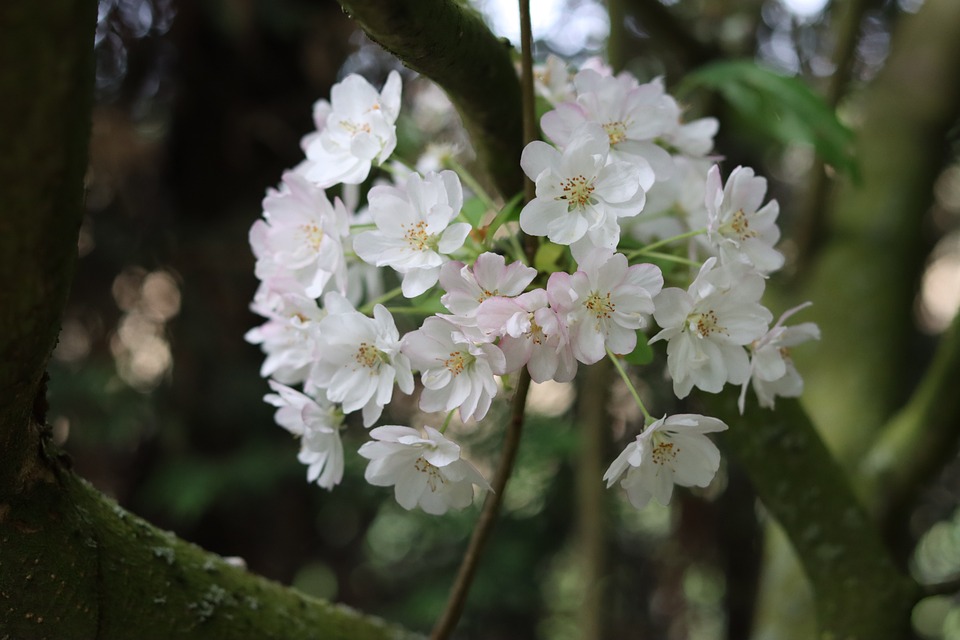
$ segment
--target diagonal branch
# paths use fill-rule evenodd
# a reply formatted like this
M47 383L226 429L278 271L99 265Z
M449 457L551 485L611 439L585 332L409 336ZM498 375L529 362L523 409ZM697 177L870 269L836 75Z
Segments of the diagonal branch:
M725 420L730 427L723 439L736 461L747 472L762 503L784 528L800 559L814 592L821 637L892 640L904 637L918 590L916 584L898 571L875 526L857 500L842 469L829 452L799 403L794 400L779 400L775 413L749 406L745 416L739 416L736 407L736 392L730 391L705 399L713 414Z
M925 483L956 455L957 444L960 439L960 398L957 394L957 384L960 379L960 314L956 315L948 331L942 337L933 360L908 403L886 426L862 462L859 475L861 489L867 503L887 528L901 525L916 494Z
M496 38L475 11L454 0L339 0L345 11L357 21L370 38L400 59L407 66L431 79L443 88L459 111L482 164L486 167L501 194L507 198L523 190L522 175L517 169L522 148L520 87L511 59L512 48L509 42Z

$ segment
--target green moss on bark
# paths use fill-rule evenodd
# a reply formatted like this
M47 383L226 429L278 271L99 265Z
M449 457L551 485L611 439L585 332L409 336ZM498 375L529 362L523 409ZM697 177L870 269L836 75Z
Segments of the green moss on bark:
M58 472L56 482L37 482L30 490L0 504L0 629L10 638L93 638L196 639L213 640L231 638L355 640L398 640L419 637L400 628L342 606L326 603L249 573L132 515L68 472Z

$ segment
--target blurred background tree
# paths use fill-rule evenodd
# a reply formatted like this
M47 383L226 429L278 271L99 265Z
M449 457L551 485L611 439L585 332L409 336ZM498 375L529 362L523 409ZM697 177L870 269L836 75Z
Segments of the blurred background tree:
M48 422L79 473L131 511L214 552L242 558L251 571L426 632L443 605L477 509L438 518L407 512L362 480L362 465L350 455L343 487L328 493L306 484L289 435L274 425L258 369L262 355L242 337L259 320L246 309L256 286L247 236L265 189L302 158L298 139L312 128L311 104L347 73L360 73L378 85L399 62L370 41L333 1L99 0L96 32L96 80L86 206L79 242L79 265L50 370ZM960 575L960 489L957 338L941 340L960 304L960 82L960 12L954 0L608 0L547 0L533 3L537 56L554 52L574 61L601 54L645 80L663 74L697 114L721 117L718 149L728 168L745 163L767 176L782 207L789 269L770 284L784 299L777 312L805 298L815 302L807 317L821 324L823 342L795 355L808 387L803 403L880 523L894 558L923 583L946 583ZM623 391L597 371L588 388L612 388L611 397L546 387L534 390L530 419L501 520L478 575L458 637L474 639L644 637L677 639L806 638L815 634L806 583L734 458L709 491L680 493L672 507L635 511L618 495L604 491L594 468L610 460L617 439L635 418ZM731 84L715 92L682 87L687 72L726 59L752 59L814 89L855 132L859 180L839 178L815 144L818 122L793 122L770 104L739 100ZM947 587L914 610L914 633L923 638L960 638L957 592ZM518 42L515 2L487 0L474 3L497 35ZM932 414L928 402L898 414L922 383L940 341L942 365L931 388L945 391ZM495 461L498 435L462 435L480 465ZM602 416L613 432L578 428L585 415ZM432 91L407 71L405 92Z

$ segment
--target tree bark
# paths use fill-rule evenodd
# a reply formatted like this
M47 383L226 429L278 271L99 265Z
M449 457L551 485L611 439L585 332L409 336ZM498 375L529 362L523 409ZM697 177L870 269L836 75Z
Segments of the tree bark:
M43 374L59 330L59 321L70 287L77 251L77 236L82 217L81 196L87 157L93 77L93 29L97 3L92 0L53 0L44 3L10 0L0 4L0 122L0 281L4 282L0 290L0 498L29 485L40 471L36 466L39 437L45 409Z
M736 407L737 389L731 389L707 400L710 413L724 419L731 429L720 436L735 460L746 472L765 507L784 529L810 582L814 596L820 637L853 640L895 640L908 636L910 612L919 595L917 585L898 570L877 529L857 500L842 468L832 457L797 401L780 399L774 413L749 404L745 415L741 417Z
M461 3L448 0L340 0L340 4L349 15L358 22L370 38L396 56L410 68L423 74L441 86L458 109L481 164L485 166L502 196L508 199L523 189L523 173L518 169L522 149L521 98L519 82L511 58L511 43L494 37L476 11Z

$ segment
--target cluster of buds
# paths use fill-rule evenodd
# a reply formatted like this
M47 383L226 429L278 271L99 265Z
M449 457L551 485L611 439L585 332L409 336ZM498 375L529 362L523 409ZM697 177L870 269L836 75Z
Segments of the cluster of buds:
M536 186L536 196L515 215L510 204L481 216L466 216L464 204L472 199L495 206L476 181L449 169L419 173L393 161L402 82L393 71L380 92L359 76L347 77L313 108L317 130L302 140L306 160L283 176L281 185L264 198L263 215L249 232L260 285L251 308L267 321L247 334L267 354L261 370L274 392L265 399L277 407L276 422L301 438L300 460L308 466L308 479L329 490L343 479L342 432L348 415L360 410L364 427L375 427L396 392L417 395L421 411L439 414L436 427L376 426L358 453L369 461L364 477L375 486L393 486L398 504L436 514L471 503L474 485L488 489L487 482L443 433L455 411L464 422L483 420L507 378L526 368L533 382L573 380L579 366L626 355L648 342L666 341L667 367L678 399L696 388L715 393L728 384L754 388L761 405L771 407L776 396L797 396L803 388L787 348L818 336L815 325L783 326L783 318L771 327L772 315L760 302L767 275L782 266L776 200L765 203L766 181L748 168L736 167L724 183L712 152L717 123L712 117L684 123L681 110L659 79L643 84L627 72L616 75L599 63L589 62L574 75L554 57L537 71L538 91L552 106L540 120L548 141L532 141L523 151L519 166ZM641 508L652 497L666 504L674 486L707 486L719 468L720 454L705 434L727 428L721 420L689 413L654 419L640 403L648 422L603 476L609 487L620 479L632 504ZM559 258L531 267L517 239L518 227ZM375 165L389 178L366 191L365 206L355 211L359 191ZM423 320L402 336L394 318L397 311ZM329 199L326 190L339 185L342 198ZM410 301L402 307L386 306L401 297Z

